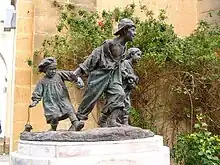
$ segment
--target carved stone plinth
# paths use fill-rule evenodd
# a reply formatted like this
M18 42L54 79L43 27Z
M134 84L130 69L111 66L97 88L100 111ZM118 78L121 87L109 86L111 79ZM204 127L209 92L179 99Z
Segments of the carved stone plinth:
M71 132L63 131L53 132L23 133L21 136L21 140L18 146L18 151L11 153L10 164L15 165L71 165L75 164L80 165L151 165L170 165L169 147L163 146L163 138L157 135L153 136L152 132L138 128L130 127L124 127L122 128L100 128L82 132ZM64 138L64 142L60 140Z

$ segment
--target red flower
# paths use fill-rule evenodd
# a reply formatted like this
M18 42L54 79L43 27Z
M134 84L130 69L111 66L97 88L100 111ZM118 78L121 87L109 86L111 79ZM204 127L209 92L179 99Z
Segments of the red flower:
M99 22L98 20L98 25L101 27L105 26L104 25L103 21L101 19Z

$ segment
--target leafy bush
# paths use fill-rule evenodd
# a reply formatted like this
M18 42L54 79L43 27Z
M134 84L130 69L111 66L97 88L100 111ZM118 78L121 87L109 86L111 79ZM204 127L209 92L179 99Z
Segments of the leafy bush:
M166 22L166 17L164 11L162 10L158 18L153 17L153 15L147 11L145 20L140 22L137 28L137 35L133 46L137 46L143 51L144 57L136 67L136 70L140 78L139 86L133 93L133 106L137 111L140 118L148 120L148 123L152 123L151 127L157 127L157 132L166 136L167 134L167 141L172 138L171 146L175 140L176 133L180 131L186 132L189 131L193 132L193 126L195 122L196 115L202 113L207 115L207 122L209 125L209 130L219 133L220 121L218 117L219 103L220 96L219 91L220 83L219 85L220 66L219 56L220 40L219 36L220 32L220 27L216 24L212 24L202 21L199 23L198 27L190 36L184 37L179 37L174 31L172 25L168 25ZM167 127L173 127L173 133L168 133Z
M112 31L115 24L120 19L124 17L131 17L136 22L139 20L132 16L134 9L134 4L127 6L126 10L122 11L118 8L111 12L104 11L100 14L97 12L90 12L84 9L78 8L71 4L66 5L59 8L61 9L59 22L57 26L57 30L58 32L55 36L45 39L42 45L42 49L34 51L36 56L55 56L57 59L58 67L68 69L73 68L81 62L91 53L93 49L101 45L105 40L113 37Z
M207 124L203 122L201 122L201 117L199 117L199 123L195 124L195 128L199 131L191 134L181 135L179 136L176 144L173 149L173 155L172 155L176 163L180 165L220 165L220 136L216 135L213 135L211 132L207 131L207 127L206 129Z

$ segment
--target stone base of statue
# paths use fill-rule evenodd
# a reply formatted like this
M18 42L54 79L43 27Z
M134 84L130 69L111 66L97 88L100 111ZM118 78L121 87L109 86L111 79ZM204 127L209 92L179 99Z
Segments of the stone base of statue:
M21 139L18 145L18 152L12 152L10 158L10 165L170 165L170 156L168 147L163 146L163 137L155 135L150 131L134 127L118 127L116 128L99 128L88 131L80 132L56 131L58 132L26 132L21 134Z

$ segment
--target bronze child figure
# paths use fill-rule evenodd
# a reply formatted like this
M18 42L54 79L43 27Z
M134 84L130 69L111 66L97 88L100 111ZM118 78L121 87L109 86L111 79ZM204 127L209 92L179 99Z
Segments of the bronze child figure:
M142 53L141 52L139 48L132 48L128 49L128 54L125 61L122 64L122 75L123 87L125 94L125 98L124 102L125 106L121 116L121 121L123 125L129 125L128 121L129 117L129 110L131 106L131 101L130 97L132 89L134 89L135 88L137 84L139 79L135 74L133 67L133 64L137 63L141 58Z
M62 120L69 118L72 124L70 128L69 127L69 131L79 131L84 127L84 123L80 121L77 119L73 105L71 103L69 95L67 88L65 84L65 81L73 81L79 85L79 86L83 86L83 82L80 77L76 77L72 70L70 71L56 70L56 59L52 57L47 57L42 60L38 67L38 71L41 72L45 73L45 76L38 82L34 91L32 95L32 102L29 106L29 108L35 107L39 102L42 98L44 110L44 113L47 123L51 125L51 131L56 131L59 121Z
M122 125L116 121L119 114L124 108L124 104L125 94L122 85L121 66L121 62L124 60L126 52L126 43L133 40L136 34L135 29L135 25L132 20L125 18L120 20L117 31L113 34L117 37L106 41L99 47L94 50L82 64L80 64L78 68L74 71L76 75L88 74L88 84L87 86L81 102L78 109L77 116L79 120L87 120L89 115L93 109L98 99L104 94L106 101L106 106L110 113L109 117L111 118L109 123L111 127L118 127Z
M142 54L139 48L131 48L129 49L128 49L126 58L122 63L121 71L122 75L122 81L123 87L125 94L124 105L125 105L123 110L119 115L117 119L118 122L124 125L129 125L128 121L129 117L129 110L131 106L131 102L130 97L132 89L134 89L136 86L138 82L139 78L135 75L133 67L133 64L138 62L140 59ZM108 126L109 110L105 108L104 108L102 112L102 114L99 120L98 125L101 127L106 127Z

